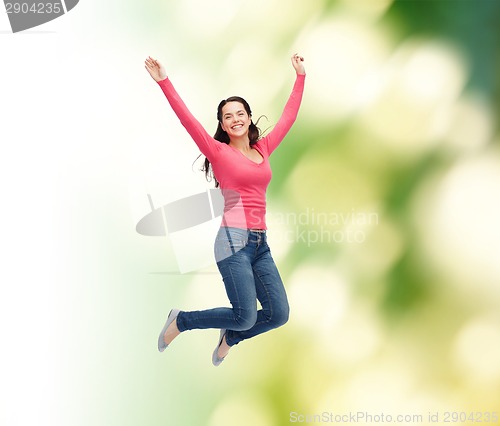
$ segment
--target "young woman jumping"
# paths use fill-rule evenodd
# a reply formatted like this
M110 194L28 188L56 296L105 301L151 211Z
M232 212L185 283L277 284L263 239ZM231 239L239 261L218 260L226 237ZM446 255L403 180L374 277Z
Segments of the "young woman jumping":
M305 79L304 58L295 53L290 60L297 75L294 86L280 118L273 130L263 137L253 121L250 106L242 97L231 97L220 102L217 111L218 126L214 138L210 136L190 112L174 88L163 65L149 56L145 61L145 68L163 91L173 110L202 153L206 157L204 170L208 178L210 168L215 180L216 188L220 186L224 201L224 211L221 224L214 245L214 255L232 308L222 307L198 311L171 310L158 339L158 350L163 352L179 334L187 330L213 328L220 329L220 336L212 356L212 362L216 367L224 360L231 347L242 341L283 325L288 321L289 307L284 285L273 259L267 241L265 216L266 208L266 190L272 175L268 158L283 139L296 119L301 102ZM263 309L257 310L257 299Z

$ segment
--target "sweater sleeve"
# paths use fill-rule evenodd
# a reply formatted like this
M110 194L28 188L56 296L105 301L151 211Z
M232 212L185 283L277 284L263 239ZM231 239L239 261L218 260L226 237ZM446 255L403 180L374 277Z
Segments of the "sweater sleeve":
M182 124L199 148L202 153L208 158L210 162L214 161L218 153L221 148L221 144L210 136L196 118L191 113L186 106L173 86L169 78L167 78L158 82L159 85L164 93L174 112L177 116Z
M281 117L272 131L259 142L264 144L267 149L269 156L281 142L292 126L297 117L302 98L305 80L305 74L302 75L298 74L295 81L291 94L286 104Z

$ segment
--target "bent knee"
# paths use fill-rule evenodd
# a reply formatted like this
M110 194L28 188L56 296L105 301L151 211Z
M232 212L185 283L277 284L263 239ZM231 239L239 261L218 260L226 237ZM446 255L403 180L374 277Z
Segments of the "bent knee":
M235 318L236 320L236 326L232 328L235 331L243 331L251 329L255 324L257 320L257 311L256 309L254 310L248 311L241 313Z
M289 309L288 305L287 305L273 312L272 317L271 315L270 321L274 327L278 327L282 326L288 322L289 318Z

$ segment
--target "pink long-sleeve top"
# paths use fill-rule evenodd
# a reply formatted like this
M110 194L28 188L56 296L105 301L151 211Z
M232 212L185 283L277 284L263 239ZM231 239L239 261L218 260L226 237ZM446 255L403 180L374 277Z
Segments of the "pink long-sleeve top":
M168 77L158 82L175 113L201 151L208 159L212 166L213 172L219 183L225 201L224 212L221 225L246 229L267 229L265 218L266 210L266 191L272 176L269 157L286 135L296 119L302 98L305 79L305 75L297 75L292 91L279 120L271 132L259 140L252 148L256 149L262 156L262 162L257 163L247 157L239 150L210 136L188 109L173 86Z

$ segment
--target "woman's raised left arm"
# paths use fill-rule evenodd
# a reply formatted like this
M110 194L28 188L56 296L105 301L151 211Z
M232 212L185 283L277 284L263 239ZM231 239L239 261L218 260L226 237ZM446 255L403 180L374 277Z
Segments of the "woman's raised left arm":
M281 142L291 128L297 117L301 102L304 88L305 78L305 69L303 64L304 58L296 54L291 59L294 68L296 72L296 79L290 96L285 106L282 114L274 129L266 136L261 141L267 146L268 156L272 153Z

